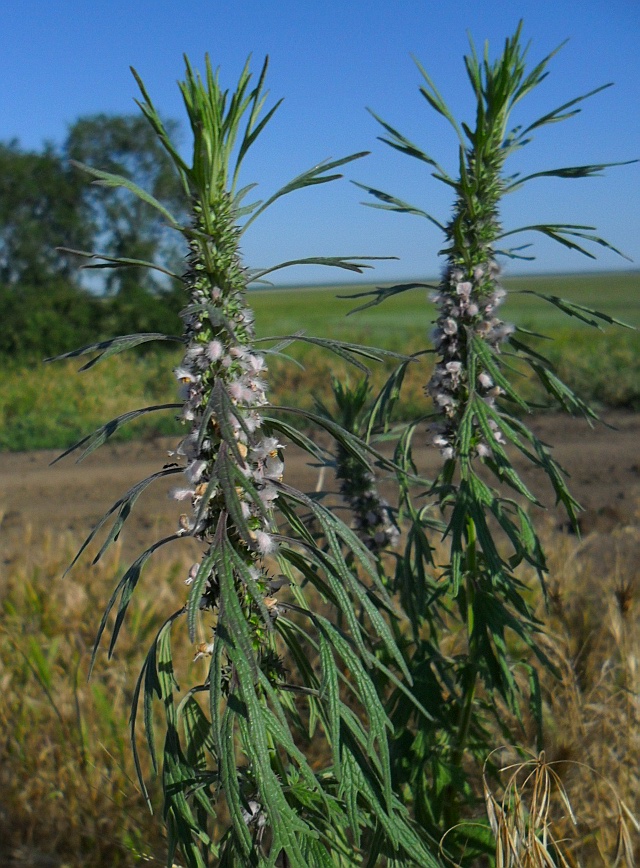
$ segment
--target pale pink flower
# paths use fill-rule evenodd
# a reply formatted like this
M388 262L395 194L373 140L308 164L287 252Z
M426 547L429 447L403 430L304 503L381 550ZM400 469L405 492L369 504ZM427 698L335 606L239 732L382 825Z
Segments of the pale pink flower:
M224 350L222 343L216 339L208 343L206 351L207 355L211 362L216 362L222 357Z
M200 459L202 460L196 460L191 462L184 471L185 475L190 482L194 484L200 480L207 466L207 461Z
M170 495L171 498L177 501L182 501L193 497L196 492L192 489L186 489L176 488L171 490Z
M185 581L185 585L191 585L197 576L198 572L200 568L200 564L194 563L191 567L189 571L187 579Z
M267 555L275 551L276 546L275 542L270 534L264 531L255 531L256 544L259 550L263 555Z

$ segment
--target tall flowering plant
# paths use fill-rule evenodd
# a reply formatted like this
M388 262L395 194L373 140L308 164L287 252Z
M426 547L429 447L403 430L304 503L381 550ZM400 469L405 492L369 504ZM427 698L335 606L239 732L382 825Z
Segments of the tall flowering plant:
M403 864L439 864L393 790L388 742L390 722L372 681L373 670L383 671L411 699L407 686L373 651L381 644L395 672L410 677L382 611L393 609L368 547L328 509L284 481L284 441L288 437L317 457L320 447L285 421L267 398L266 356L300 335L273 339L259 351L246 294L247 285L286 265L312 262L360 272L363 259L314 257L252 272L241 263L240 242L244 231L276 200L287 193L341 177L332 171L363 154L321 163L298 177L263 202L245 203L254 185L239 187L242 162L278 106L264 112L266 62L254 88L246 66L232 95L223 92L208 60L204 81L188 66L180 87L193 134L193 158L189 165L173 144L139 77L142 110L174 164L192 215L189 225L180 225L161 203L125 178L83 166L100 184L124 188L161 212L168 223L188 241L189 255L182 281L187 295L182 336L150 334L122 336L65 355L97 354L84 368L113 353L152 340L173 340L184 344L183 360L175 369L180 402L129 412L76 444L83 456L105 442L120 426L144 412L176 410L186 429L169 465L132 488L105 516L80 550L86 548L109 517L116 517L98 558L118 535L139 494L159 477L173 476L180 481L172 495L186 506L175 532L150 546L123 574L100 623L94 654L115 608L109 652L113 650L144 564L157 549L187 536L201 544L202 555L185 576L185 600L158 629L134 692L131 722L134 755L140 771L135 739L139 703L143 706L147 741L155 768L160 767L152 703L159 698L165 717L162 775L170 861L179 847L187 864L320 866L361 864L363 857L397 859ZM196 684L181 691L172 652L171 632L183 620L194 647ZM367 465L369 455L361 442L330 419L308 412L305 417L328 430L357 464ZM308 338L362 368L361 358L379 358L379 353L357 345ZM299 745L319 732L327 762L313 766ZM151 263L81 253L94 259L93 267L156 267ZM311 532L307 514L322 531L321 541Z
M473 784L491 747L487 734L492 716L504 732L509 713L517 720L524 696L541 724L540 697L535 670L519 658L518 647L529 646L545 666L551 666L535 637L540 627L529 607L522 579L513 572L521 564L529 565L544 584L545 556L525 504L541 505L512 464L510 450L516 450L545 473L574 526L578 505L566 487L563 472L548 448L530 431L522 417L531 410L509 375L513 367L529 366L551 397L569 411L596 416L556 375L550 362L532 346L527 332L501 320L498 311L507 294L500 282L499 257L526 258L524 247L504 248L505 239L519 232L536 232L592 258L588 243L614 249L587 225L538 223L506 230L500 225L500 199L539 177L584 178L599 174L608 164L596 164L537 171L525 177L506 173L506 164L542 127L574 116L583 100L601 91L602 87L568 102L526 125L511 126L512 110L546 77L550 55L528 70L519 27L495 62L473 50L464 60L476 103L475 124L458 123L423 67L421 93L431 108L450 123L459 139L458 177L452 176L429 154L375 114L385 131L381 141L426 165L454 194L453 212L446 224L420 208L379 189L359 184L377 200L372 207L418 216L437 226L445 234L443 278L430 294L438 309L431 337L436 366L425 390L433 403L432 413L406 427L396 452L396 463L400 466L401 516L408 528L403 556L398 558L394 585L409 620L410 635L402 650L413 677L413 690L432 716L410 706L401 692L392 693L388 706L395 730L394 776L419 822L436 837L446 834L446 844L459 862L469 864L492 847L489 829L459 821L473 812ZM411 447L413 434L427 421L430 440L442 455L442 467L435 482L421 488L421 500L414 500L411 482L415 472ZM611 317L556 297L541 295L545 300L587 324L612 323ZM419 284L412 283L374 290L362 309ZM448 553L445 564L435 563L432 531L441 520L441 540ZM395 376L400 383L406 366L404 362Z

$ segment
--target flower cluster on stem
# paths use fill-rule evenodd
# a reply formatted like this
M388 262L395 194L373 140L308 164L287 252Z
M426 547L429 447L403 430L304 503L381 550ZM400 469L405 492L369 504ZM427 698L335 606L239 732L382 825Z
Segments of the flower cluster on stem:
M201 563L211 563L208 556L216 544L214 537L221 520L226 522L226 533L246 568L245 577L236 575L238 595L249 611L257 606L244 585L248 574L262 596L272 617L278 615L273 583L265 572L263 559L277 549L271 530L271 511L278 494L275 485L283 476L282 445L275 437L264 435L262 411L267 403L264 356L255 351L253 315L245 300L246 278L237 253L237 234L230 209L219 208L215 225L196 218L196 238L190 243L189 267L184 279L191 299L184 313L186 348L181 364L174 369L183 402L181 417L190 430L177 447L176 456L184 462L185 485L171 492L175 500L191 502L191 511L180 516L180 533L191 535L208 546ZM272 679L277 677L278 662L263 644L264 626L255 612L254 625L255 648ZM216 610L219 594L214 569L204 580L200 608ZM186 581L189 585L197 578L201 564L193 564Z
M338 454L336 475L340 483L340 493L347 502L354 517L354 529L370 551L376 554L388 547L395 547L399 538L399 531L393 519L390 506L378 491L374 473L347 454L345 450L340 449Z
M469 396L473 391L492 407L503 391L486 371L478 368L474 383L469 383L469 367L466 362L469 335L475 335L484 340L494 351L499 352L501 343L514 331L514 327L495 316L495 312L507 293L499 283L500 268L492 257L472 268L449 263L437 292L430 298L437 305L439 313L432 337L439 358L426 388L443 420L433 426L433 445L438 446L444 459L453 459L456 449L456 439L460 426L460 420ZM481 458L490 455L490 447L482 437L477 436L474 450ZM504 442L496 423L491 423L496 442Z

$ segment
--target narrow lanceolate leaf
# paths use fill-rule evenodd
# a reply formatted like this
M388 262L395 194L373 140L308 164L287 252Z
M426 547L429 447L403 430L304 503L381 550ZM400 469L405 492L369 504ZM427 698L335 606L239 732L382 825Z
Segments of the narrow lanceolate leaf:
M315 345L334 353L360 369L364 373L368 373L368 368L355 357L359 356L370 360L381 361L388 357L405 360L411 357L389 350L375 348L365 345L325 338L319 338L297 333L298 334L274 337L260 338L256 343L275 340L284 341L299 341Z
M389 809L392 801L392 788L390 758L387 731L392 726L377 694L371 678L346 639L325 619L318 618L318 623L326 638L343 660L351 676L363 707L369 719L369 730L366 734L366 744L372 763L382 779L382 789ZM349 718L341 708L344 726L350 728Z
M250 857L253 848L251 834L245 821L243 812L234 743L234 731L235 715L228 706L222 718L221 734L222 747L219 759L222 785L226 801L242 856L246 859Z
M252 283L260 280L268 274L288 267L302 265L320 265L330 267L335 267L354 272L361 273L368 268L373 268L367 262L373 260L387 260L394 257L351 256L345 257L310 257L287 261L268 268L256 271L252 271L250 275L250 282Z
M584 416L587 421L599 419L598 414L588 405L583 401L563 382L552 372L546 368L532 361L530 364L548 393L558 401L566 411L572 414L579 413Z
M180 155L178 149L173 146L163 123L153 104L142 80L134 68L130 67L131 72L139 88L143 98L143 102L136 100L137 105L139 106L151 124L163 146L178 169L185 174L189 174L189 168Z
M586 225L566 224L532 224L502 233L498 238L503 238L510 235L528 231L532 231L540 233L568 248L576 251L592 259L597 257L574 239L577 238L585 240L610 250L625 259L631 261L629 257L604 239L585 230L592 230L596 227Z
M319 636L320 642L320 659L322 670L321 697L326 699L328 708L329 726L329 737L332 751L333 765L333 773L339 782L341 777L340 716L340 701L337 669L334 659L331 645L322 631Z
M445 176L448 180L452 180L438 163L421 149L388 123L383 120L374 112L370 109L367 109L370 113L384 128L390 136L390 139L379 137L379 139L399 151L426 163L436 169L439 174Z
M151 807L137 747L136 734L137 717L140 693L143 686L143 706L145 733L154 771L157 773L158 769L155 735L155 723L153 715L153 700L162 698L162 687L158 675L157 649L160 638L164 633L183 612L182 608L171 615L162 625L150 647L135 686L132 700L129 724L132 748L138 779L146 799Z
M494 351L483 341L476 337L471 337L471 345L478 358L482 360L485 368L492 378L495 384L501 387L504 391L506 395L526 412L530 412L529 406L525 400L521 398L516 390L502 372L499 365L499 361Z
M63 247L55 248L61 252L88 259L98 260L98 262L87 265L82 265L81 268L86 269L110 269L138 267L157 271L181 282L183 281L183 277L156 263L144 260L122 257L114 257L98 253L77 250Z
M418 288L434 289L438 288L433 284L430 284L417 282L397 284L396 285L379 287L359 293L351 293L347 295L338 295L337 298L346 299L353 299L374 296L371 300L349 311L347 315L351 315L355 313L380 304L387 299L407 291Z
M375 203L363 203L369 207L409 214L422 217L435 225L444 232L445 228L443 224L430 214L423 210L385 192L375 188L355 182L351 182L363 189L368 193L380 201Z
M211 576L215 558L211 548L199 565L198 570L189 590L189 595L186 608L189 639L193 643L196 637L197 618L200 608L201 599L207 582Z
M614 85L610 82L594 89L585 94L571 100L539 118L523 130L521 134L523 136L527 135L534 130L550 123L558 122L574 116L579 113L582 109L574 109L573 106ZM573 109L569 112L567 109Z
M548 177L555 177L567 179L582 178L592 177L601 175L604 169L616 166L629 165L638 161L636 159L627 161L608 163L565 167L532 173L523 177L519 177L511 184L506 187L505 192L511 192L519 188L527 182L535 178Z
M91 434L83 438L65 451L50 463L54 464L81 447L86 446L76 463L80 462L88 455L105 443L123 425L132 420L148 413L171 409L179 409L182 405L175 403L156 405L129 412L117 417L99 428Z
M170 226L179 231L183 230L181 226L161 203L145 190L130 180L122 176L102 171L91 167L77 161L71 160L71 164L77 168L91 175L98 180L92 182L100 186L120 188L126 189L161 213L165 218Z
M167 335L160 333L142 333L138 334L122 336L92 344L87 345L78 349L53 357L43 360L49 362L82 356L97 351L97 356L82 366L79 371L88 370L99 361L144 343L155 341L166 341L180 343L185 343L182 337Z
M102 617L95 640L91 659L90 672L93 667L102 635L106 627L109 615L119 598L118 610L112 632L109 648L109 656L112 655L126 612L134 590L138 582L143 568L150 556L161 547L181 537L181 534L173 534L158 541L143 552L126 571L113 593Z
M306 452L317 460L322 464L326 464L330 457L330 452L321 445L316 443L302 432L283 421L269 414L263 415L264 427L271 432L276 432L286 438Z
M264 706L262 712L266 729L297 763L301 775L306 787L317 796L324 805L328 807L329 799L322 791L318 781L302 751L297 747L287 723L286 715L279 701L277 693L266 677L261 672L260 683L262 688L271 701L271 707Z
M389 377L374 401L370 411L364 439L369 442L375 430L381 427L386 433L395 406L400 397L402 385L411 360L407 360L395 369Z
M116 519L109 532L108 536L92 561L92 566L98 562L111 544L117 540L122 529L132 510L135 503L144 490L157 479L183 472L180 467L170 467L151 475L135 485L109 509L94 527L63 574L63 579L73 567L107 521L117 511L118 513Z
M635 326L626 323L605 313L559 297L536 292L532 290L522 290L520 294L529 294L534 295L550 303L570 316L574 317L589 325L601 329L601 322L618 325L626 328L635 330Z
M258 678L258 664L255 651L252 646L250 634L246 619L239 602L234 581L234 573L230 555L230 544L222 532L225 526L227 516L221 515L216 535L218 544L214 547L215 557L215 566L220 588L220 612L219 617L222 623L218 625L216 637L224 641L227 651L231 652L232 647L238 647L255 680Z
M273 834L272 853L277 854L281 846L290 858L293 865L304 868L304 858L300 848L300 837L310 834L310 829L301 818L296 815L287 803L281 784L271 766L269 740L260 703L255 691L253 675L248 659L234 647L230 647L229 654L237 672L239 692L244 703L245 713L238 716L238 723L243 739L243 746L251 762L264 809L269 819Z
M320 414L290 406L282 405L272 405L270 408L271 412L283 412L299 416L315 424L329 433L345 450L349 454L359 461L362 465L368 467L370 463L370 457L374 459L376 465L390 469L397 470L399 467L367 443L347 431L340 425L325 417Z
M338 160L326 160L297 176L286 184L270 197L263 204L245 223L242 232L262 213L279 198L299 189L336 180L343 176L339 174L325 174L334 169L366 156L369 152L363 151Z

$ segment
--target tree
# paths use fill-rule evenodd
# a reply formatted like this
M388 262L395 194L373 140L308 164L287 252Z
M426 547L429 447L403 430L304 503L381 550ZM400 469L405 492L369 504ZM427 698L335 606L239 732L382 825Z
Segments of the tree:
M42 153L22 151L16 139L6 143L0 143L0 277L0 283L11 286L24 285L39 287L59 278L72 279L77 265L56 249L59 244L82 249L90 244L94 233L93 222L83 203L83 180L76 171L72 170L50 144L46 144Z
M68 159L85 165L96 166L107 172L125 176L147 191L179 217L185 213L187 202L181 183L167 155L144 118L138 116L99 114L80 118L70 127L64 150ZM181 271L181 259L186 255L186 248L171 237L162 218L153 208L124 189L85 184L83 196L85 207L91 215L96 228L93 247L108 256L143 260ZM168 284L159 272L135 268L111 269L104 286L110 293L122 293L134 298L141 290L155 292L165 290ZM173 137L179 128L176 121L166 121L167 129Z

